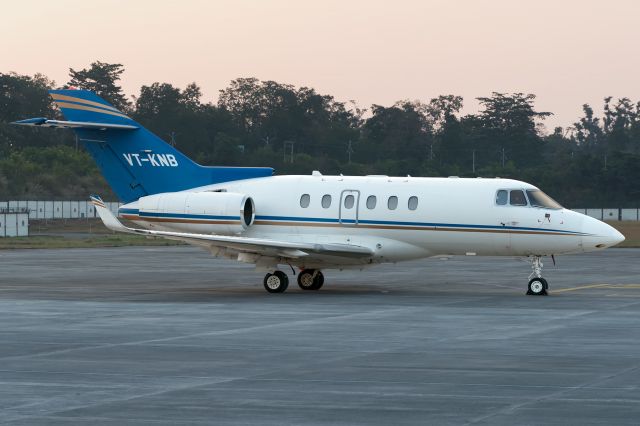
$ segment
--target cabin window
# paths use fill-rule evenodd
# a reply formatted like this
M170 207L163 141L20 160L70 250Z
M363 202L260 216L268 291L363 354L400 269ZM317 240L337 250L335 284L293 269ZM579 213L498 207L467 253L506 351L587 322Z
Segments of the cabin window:
M520 190L511 190L510 193L510 204L514 206L527 206L527 201L525 197L524 191Z
M303 208L307 208L310 204L310 195L308 194L303 194L300 199L300 206Z
M330 207L331 205L332 199L331 195L327 194L326 194L322 197L321 202L322 207L326 209Z
M418 197L414 196L411 196L408 201L408 209L411 210L416 210L418 206Z
M388 209L390 210L394 210L397 208L398 202L398 197L396 196L390 196L388 199Z
M508 201L508 191L506 190L498 190L496 196L496 204L499 205L506 205Z
M350 209L353 208L355 201L355 199L353 195L347 195L344 199L344 206L346 209Z
M376 196L372 195L369 195L366 202L366 207L369 209L374 209L376 206L377 200Z

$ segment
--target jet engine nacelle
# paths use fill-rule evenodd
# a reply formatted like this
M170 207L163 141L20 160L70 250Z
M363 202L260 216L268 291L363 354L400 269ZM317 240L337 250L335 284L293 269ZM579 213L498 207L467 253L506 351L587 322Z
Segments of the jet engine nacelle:
M179 228L185 231L190 232L225 234L237 234L241 233L253 224L255 216L255 206L252 198L244 194L228 192L173 192L141 197L138 202L139 214L141 219L162 228L162 223L170 222L172 228Z

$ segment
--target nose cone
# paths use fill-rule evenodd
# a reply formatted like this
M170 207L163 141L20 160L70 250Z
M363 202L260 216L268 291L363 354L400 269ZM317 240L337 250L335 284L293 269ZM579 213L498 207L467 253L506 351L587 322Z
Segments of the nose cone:
M583 233L587 235L582 236L583 242L583 247L584 251L594 251L614 246L625 240L625 237L619 231L607 224L594 218L589 217L585 217L583 224Z

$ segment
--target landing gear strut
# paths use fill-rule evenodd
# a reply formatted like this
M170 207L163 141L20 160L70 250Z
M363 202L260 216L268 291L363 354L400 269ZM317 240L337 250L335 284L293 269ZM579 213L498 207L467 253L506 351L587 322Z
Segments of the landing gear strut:
M289 282L287 275L281 271L277 270L273 273L266 273L264 280L264 286L266 290L270 293L282 293L287 289Z
M528 289L526 295L547 295L548 284L546 279L542 278L542 272L543 264L540 256L533 256L531 260L532 270L533 270L529 277Z
M324 276L320 270L306 269L308 270L302 270L298 275L297 281L300 288L304 290L319 290L322 286L324 282Z

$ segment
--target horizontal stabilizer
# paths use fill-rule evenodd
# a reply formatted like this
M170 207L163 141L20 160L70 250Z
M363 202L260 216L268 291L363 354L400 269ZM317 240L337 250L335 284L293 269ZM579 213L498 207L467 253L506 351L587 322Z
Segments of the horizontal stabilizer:
M33 118L14 122L12 124L28 126L46 127L55 128L87 129L98 130L114 129L125 130L135 130L140 127L134 125L103 123L91 122L69 121L51 120L44 118Z

